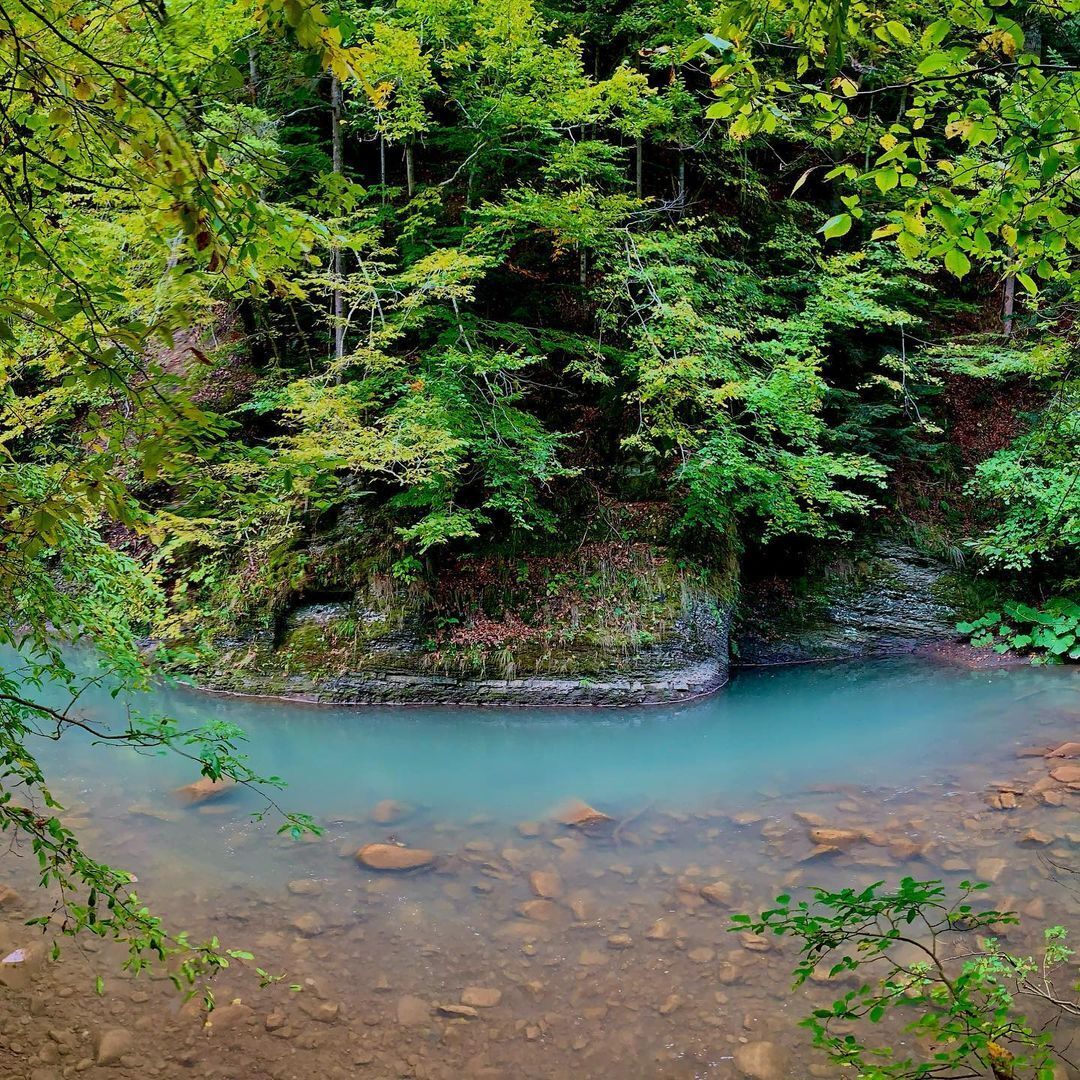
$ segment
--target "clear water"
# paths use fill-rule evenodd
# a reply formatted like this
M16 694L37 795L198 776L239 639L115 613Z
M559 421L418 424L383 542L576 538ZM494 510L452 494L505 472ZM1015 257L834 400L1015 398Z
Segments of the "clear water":
M176 686L115 700L103 689L88 689L76 710L105 729L121 727L126 704L194 725L214 718L238 725L247 735L245 750L257 771L287 779L286 804L321 817L355 816L380 799L396 797L427 808L434 817L453 819L485 814L515 820L540 816L565 797L580 797L604 809L625 810L644 802L682 809L719 795L737 798L759 791L791 793L821 785L852 784L900 789L947 778L954 766L1008 757L1014 748L1040 739L1043 728L1080 707L1080 681L1072 669L1011 668L975 671L907 659L863 664L794 667L741 673L720 694L684 705L621 710L325 707L207 695ZM87 753L87 738L74 731L59 744L38 748L62 786L89 793L98 785L120 785L130 801L159 797L193 777L189 763L102 745Z
M793 948L785 939L765 951L731 933L730 908L705 902L700 886L718 879L730 886L733 910L760 911L778 894L817 885L839 888L910 875L956 883L980 874L995 879L993 901L1026 916L1010 947L1032 953L1045 924L1077 925L1078 899L1053 868L1077 865L1079 791L1046 803L1031 789L1054 765L1040 757L1017 758L1017 748L1080 738L1080 674L1074 669L969 670L913 659L744 673L716 696L681 706L629 710L328 708L211 696L172 686L127 701L91 687L76 710L102 727L121 728L127 706L171 714L184 725L218 719L244 728L252 765L289 781L281 805L315 815L326 832L311 843L273 837L277 821L252 821L260 797L247 790L196 808L179 806L171 790L196 778L191 763L110 746L93 747L79 731L36 747L73 823L92 853L138 874L140 895L171 924L254 951L263 967L289 977L262 991L242 964L229 969L215 985L220 1002L240 998L258 1010L253 1027L231 1028L208 1040L197 1015L182 1013L167 981L100 999L86 992L89 968L76 954L50 971L39 1026L88 1030L120 1023L141 1033L128 1075L202 1075L253 1080L364 1075L454 1080L464 1076L744 1080L736 1059L744 1043L766 1039L782 1048L784 1080L818 1077L799 1018L833 1000L840 988L813 982L792 992ZM350 857L362 843L393 839L437 853L434 869L418 874L378 874ZM584 799L618 819L618 825L584 834L548 819L548 810L569 796ZM456 1002L470 984L498 989L502 1003L465 1022L434 1013L435 1003ZM822 858L808 827L810 821L867 831L865 841ZM0 911L0 945L12 949L26 944L25 913ZM0 861L0 878L33 895L33 859ZM404 820L386 826L370 819L371 806L387 797L413 805ZM997 780L1023 793L1010 813L989 806ZM340 1016L330 1024L310 1019L310 998L340 1003ZM536 900L535 872L558 874L557 899ZM270 1034L258 1019L274 1007L288 1019ZM420 1001L419 1023L401 1018Z

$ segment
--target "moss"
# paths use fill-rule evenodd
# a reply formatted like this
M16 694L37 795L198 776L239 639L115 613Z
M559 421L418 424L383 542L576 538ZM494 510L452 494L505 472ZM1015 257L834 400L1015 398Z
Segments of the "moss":
M609 542L585 545L560 555L464 559L431 590L395 581L385 570L385 560L371 559L350 603L342 605L339 613L288 625L272 648L267 634L248 647L223 648L203 670L213 669L215 684L230 689L309 680L313 682L348 674L395 672L496 679L547 676L587 678L616 670L640 656L693 643L687 628L687 613L713 604L718 616L736 587L734 558L710 569L692 560L674 558L662 548L642 543Z

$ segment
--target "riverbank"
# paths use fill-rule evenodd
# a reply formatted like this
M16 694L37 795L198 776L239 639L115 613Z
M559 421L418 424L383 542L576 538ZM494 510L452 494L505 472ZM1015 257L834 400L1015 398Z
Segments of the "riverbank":
M932 650L968 662L958 643L948 593L954 570L902 544L884 540L852 560L825 566L799 597L785 581L755 582L739 602L734 559L723 574L679 564L649 548L631 545L616 556L611 548L588 550L572 573L534 564L516 584L508 582L506 566L488 566L442 581L440 597L425 595L381 581L338 601L305 604L291 610L279 626L219 639L201 663L183 672L194 688L229 695L323 704L387 705L628 706L692 701L725 686L732 666L755 667L863 659ZM550 606L536 601L536 593L546 580ZM519 592L533 574L528 602Z
M728 681L731 614L737 589L733 561L722 571L680 561L662 549L644 543L592 544L558 558L479 560L442 576L433 588L405 585L375 571L359 586L333 600L299 603L282 616L276 627L249 628L218 638L198 663L181 672L196 686L216 692L327 704L621 706L687 701L719 690Z

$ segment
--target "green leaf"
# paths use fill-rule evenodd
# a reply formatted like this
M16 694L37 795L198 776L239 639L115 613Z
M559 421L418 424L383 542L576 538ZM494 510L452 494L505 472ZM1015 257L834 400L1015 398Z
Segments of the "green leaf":
M898 21L894 20L889 20L885 25L886 30L894 40L903 45L908 46L912 44L911 34L906 26Z
M846 213L836 215L828 220L818 231L824 234L824 238L827 240L844 236L849 232L852 224L852 219L851 215Z
M937 72L951 67L953 62L950 56L944 52L934 52L925 57L916 67L916 71L918 75L925 76L931 75Z
M912 235L908 232L901 232L897 238L897 243L902 253L909 259L916 259L922 254L922 247L919 241Z
M952 248L945 254L945 264L947 269L958 278L962 278L971 270L971 265L970 261L964 253L957 248Z

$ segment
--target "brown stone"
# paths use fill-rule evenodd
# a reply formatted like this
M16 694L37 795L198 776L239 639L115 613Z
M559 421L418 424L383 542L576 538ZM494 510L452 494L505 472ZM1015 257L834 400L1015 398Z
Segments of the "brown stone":
M340 1016L341 1008L340 1004L336 1002L326 1002L306 1001L301 998L301 1008L308 1017L317 1022L328 1024L336 1022Z
M228 777L223 777L217 780L204 776L194 782L176 789L175 794L183 802L188 805L196 805L224 797L232 791L237 785L236 781Z
M753 1080L787 1080L790 1075L789 1064L789 1056L786 1050L776 1044L765 1041L747 1043L735 1048L734 1057L736 1066L742 1075Z
M843 849L865 840L864 833L856 830L838 828L816 827L810 829L809 834L811 841L816 845Z
M427 1002L413 995L404 995L397 1001L396 1013L398 1023L404 1026L417 1026L427 1023L431 1015L431 1007Z
M316 936L322 933L324 929L322 921L317 914L309 912L298 916L292 920L291 924L293 928L303 936L308 937Z
M474 1018L479 1015L476 1008L468 1005L450 1003L448 1004L440 1004L436 1006L437 1011L443 1015L453 1017L470 1018Z
M801 863L816 861L821 859L828 858L841 854L843 849L837 845L818 844L808 853L800 857L797 861Z
M687 954L688 959L695 964L705 964L709 963L715 959L715 951L708 947L703 946L690 950Z
M530 821L522 821L516 827L519 834L524 838L538 838L542 833L542 827L538 822Z
M502 992L495 988L490 988L471 986L464 989L461 996L461 1004L475 1008L492 1008L498 1006L502 998Z
M571 898L569 902L572 914L577 921L582 922L590 921L596 917L596 904L592 897L585 893L580 893Z
M430 866L436 857L432 851L425 849L414 849L393 844L372 843L362 846L354 856L360 864L368 868L381 871L404 871Z
M559 906L551 900L543 899L534 899L525 902L518 906L517 911L521 916L535 922L550 922L559 916Z
M772 949L772 941L767 937L753 933L749 931L743 931L738 935L743 947L750 951L759 952L766 952Z
M553 814L554 819L561 824L571 827L586 827L599 824L611 823L614 819L579 799L570 799L558 807Z
M1067 764L1059 766L1051 771L1050 776L1059 782L1072 785L1080 783L1080 765Z
M585 949L580 952L578 959L578 964L585 967L602 966L609 962L609 958L607 954L598 950L592 949Z
M922 854L922 847L917 842L905 837L900 837L890 841L887 848L891 856L902 861L912 860Z
M216 1007L209 1014L205 1023L207 1029L216 1032L224 1031L254 1023L255 1019L255 1011L250 1007L238 1001Z
M1004 858L986 857L977 860L975 870L977 877L985 882L996 883L1002 874L1007 868L1007 862Z
M629 934L623 933L611 934L607 939L607 944L609 948L617 950L622 950L631 948L633 944L632 938Z
M98 1033L94 1041L94 1063L100 1066L107 1066L119 1064L122 1057L132 1049L132 1034L125 1028L111 1028Z
M1069 741L1062 744L1044 755L1048 758L1075 758L1080 757L1080 742L1074 741Z
M718 906L731 906L734 900L734 891L728 883L719 880L700 888L699 893L708 903Z
M1036 829L1029 829L1016 843L1026 846L1045 846L1050 844L1054 840L1051 836Z
M378 824L393 824L403 820L412 813L414 808L408 804L392 799L384 799L377 803L372 809L369 816L371 821Z
M672 926L668 919L661 917L654 922L645 932L644 937L649 940L666 940L671 937L673 930Z
M529 876L529 884L535 896L544 899L558 899L563 895L564 889L562 879L555 869L534 870Z

